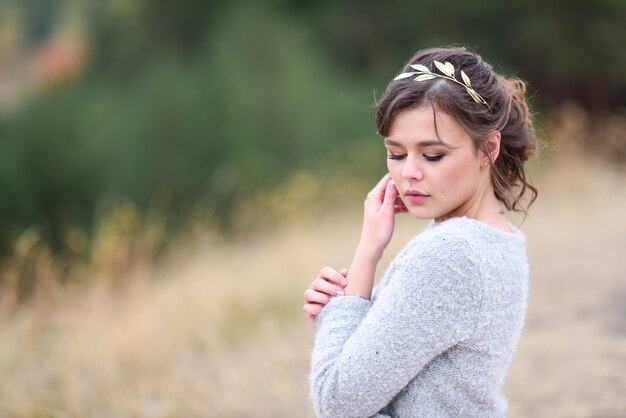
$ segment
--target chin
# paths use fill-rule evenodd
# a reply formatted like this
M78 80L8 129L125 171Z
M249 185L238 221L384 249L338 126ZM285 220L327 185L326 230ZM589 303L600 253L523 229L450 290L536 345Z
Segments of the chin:
M414 207L408 207L408 212L416 218L425 220L432 219L436 220L445 219L452 217L454 217L453 213L449 211L439 210L434 210L431 208L412 206Z
M424 208L418 208L412 207L414 208L409 208L408 213L409 213L416 218L425 220L427 219L431 219L435 218L437 214L433 213L434 212L427 210L422 209Z

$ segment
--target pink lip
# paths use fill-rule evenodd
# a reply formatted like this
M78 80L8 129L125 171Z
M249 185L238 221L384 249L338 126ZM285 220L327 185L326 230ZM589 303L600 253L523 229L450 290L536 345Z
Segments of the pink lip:
M430 196L428 195L416 190L406 190L405 192L405 196L408 201L414 204L420 204L427 200L427 198Z

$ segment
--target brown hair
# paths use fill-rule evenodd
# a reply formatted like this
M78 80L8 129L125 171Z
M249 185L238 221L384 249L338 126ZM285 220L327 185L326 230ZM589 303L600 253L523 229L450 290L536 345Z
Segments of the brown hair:
M526 85L522 80L515 78L508 79L495 73L492 67L478 55L463 48L432 48L417 52L402 69L401 73L415 71L410 66L416 64L426 65L433 73L440 73L433 61L449 62L455 67L455 79L461 80L461 69L465 72L471 81L472 88L487 102L488 106L475 102L464 87L449 80L438 78L423 82L416 82L413 77L392 81L376 106L376 125L379 134L384 137L388 135L394 117L401 111L428 105L453 117L463 128L472 139L477 150L481 150L487 154L492 162L491 179L496 197L508 210L526 212L537 196L537 190L528 180L524 164L536 152L537 142L525 97ZM499 131L501 135L500 152L495 162L486 146L486 139L494 133ZM526 192L530 192L530 199L527 204L520 206Z

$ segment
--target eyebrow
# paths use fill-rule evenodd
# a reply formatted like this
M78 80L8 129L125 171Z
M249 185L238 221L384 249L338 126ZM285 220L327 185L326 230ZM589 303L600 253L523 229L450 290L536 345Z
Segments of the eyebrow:
M438 140L424 140L426 141L421 141L416 144L417 145L422 147L443 145L442 141ZM385 145L396 146L401 146L403 145L399 143L388 138L384 138L384 143Z

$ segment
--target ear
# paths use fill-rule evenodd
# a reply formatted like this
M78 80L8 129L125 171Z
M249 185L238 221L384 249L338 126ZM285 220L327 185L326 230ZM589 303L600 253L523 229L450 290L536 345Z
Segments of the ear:
M485 162L490 165L495 162L499 155L501 139L501 132L497 131L491 135L487 140L485 144L486 153L483 151Z

